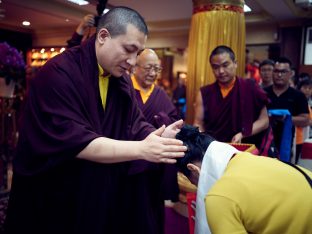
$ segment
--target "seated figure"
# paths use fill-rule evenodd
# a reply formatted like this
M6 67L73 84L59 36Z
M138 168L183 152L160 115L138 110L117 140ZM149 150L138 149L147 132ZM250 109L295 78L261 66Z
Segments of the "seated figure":
M285 234L300 233L311 233L312 227L312 173L306 169L268 157L255 156L247 152L241 152L228 144L217 141L209 135L199 132L198 128L186 125L181 130L175 137L182 140L188 149L184 157L179 159L177 163L180 171L189 178L192 183L198 186L196 206L195 234L210 233L219 234L230 233L281 233Z

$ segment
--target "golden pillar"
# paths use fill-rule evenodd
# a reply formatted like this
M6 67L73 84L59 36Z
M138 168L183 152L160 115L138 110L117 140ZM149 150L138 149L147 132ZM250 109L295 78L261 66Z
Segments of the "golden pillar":
M187 107L186 122L192 125L194 114L194 105L199 88L202 86L213 83L215 80L209 61L210 54L214 48L220 45L225 45L231 47L235 54L238 64L237 75L243 77L245 72L245 31L244 0L193 0L193 12L189 36L188 49L188 72L187 95Z

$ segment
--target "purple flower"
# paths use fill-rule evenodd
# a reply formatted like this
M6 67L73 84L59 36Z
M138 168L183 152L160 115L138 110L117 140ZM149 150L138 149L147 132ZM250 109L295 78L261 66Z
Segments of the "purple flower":
M5 77L7 81L12 80L17 81L24 78L25 64L22 54L18 52L17 48L11 47L8 43L4 42L0 44L0 77Z

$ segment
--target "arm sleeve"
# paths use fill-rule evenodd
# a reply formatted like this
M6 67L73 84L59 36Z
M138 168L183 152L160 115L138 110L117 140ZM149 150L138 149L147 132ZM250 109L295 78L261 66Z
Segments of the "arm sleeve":
M306 98L303 93L300 92L299 94L298 92L296 104L295 107L296 107L294 115L295 116L302 114L309 114L309 111L308 106L309 106Z
M217 234L248 234L243 224L242 216L241 211L239 207L236 203L231 200L224 197L218 196L212 196L208 195L205 200L207 220L209 226L212 233Z
M67 48L69 48L80 45L82 41L83 37L83 35L80 35L76 32L74 32L72 36L68 41L67 39Z

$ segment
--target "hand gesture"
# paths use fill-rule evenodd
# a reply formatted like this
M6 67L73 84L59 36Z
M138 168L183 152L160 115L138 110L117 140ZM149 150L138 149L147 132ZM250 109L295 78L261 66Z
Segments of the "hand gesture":
M95 15L89 14L85 16L84 16L77 28L76 31L79 35L83 35L85 31L88 27L90 27L94 26L95 21L94 20L94 16Z
M176 135L180 130L183 126L183 122L184 123L182 119L180 120L179 120L166 127L164 131L161 135L162 137L169 138L175 138Z
M243 137L242 133L240 132L235 135L233 137L231 141L233 143L241 143L241 141Z
M151 162L160 163L160 162L167 163L176 163L176 158L184 156L184 152L187 150L186 146L183 146L183 142L179 140L161 137L165 132L165 127L163 126L156 130L147 136L142 142L144 144L140 144L140 154L143 159ZM178 124L168 125L169 131L168 136L175 136L177 129Z

